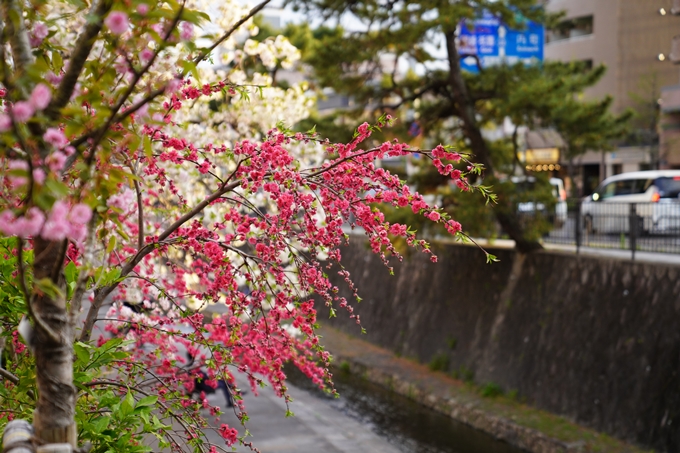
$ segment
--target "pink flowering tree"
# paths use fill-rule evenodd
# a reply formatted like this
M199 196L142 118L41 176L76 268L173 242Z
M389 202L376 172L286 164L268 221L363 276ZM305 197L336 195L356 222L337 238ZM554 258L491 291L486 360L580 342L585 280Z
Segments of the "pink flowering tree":
M442 174L449 175L465 190L473 189L452 163L469 159L442 145L430 150L412 150L397 141L369 146L371 133L393 121L387 116L359 125L351 143L330 143L313 132L293 132L271 117L291 123L300 119L309 100L302 86L278 92L265 75L245 70L247 58L259 58L264 65L291 64L296 52L281 38L260 44L246 38L254 16L268 1L248 10L229 0L217 14L213 6L167 0L93 1L2 0L0 141L0 249L0 307L3 350L0 425L15 417L31 420L41 442L91 443L93 451L150 451L153 441L161 449L213 451L249 441L246 436L247 411L239 397L240 388L269 385L288 402L283 365L292 363L320 386L332 392L329 355L318 342L315 304L321 303L354 319L351 302L339 297L326 275L338 271L358 294L340 261L340 246L350 238L342 228L359 228L385 263L400 256L390 241L397 236L428 254L430 247L405 225L387 223L375 204L385 203L424 215L461 239L461 226L385 170L374 166L375 159L415 152L425 154ZM230 426L219 422L220 408L212 406L195 387L197 382L216 387L219 380L229 383L240 425ZM223 307L223 316L207 318L200 311L215 304ZM212 445L204 433L216 429L225 443ZM482 168L469 162L468 172L480 172Z

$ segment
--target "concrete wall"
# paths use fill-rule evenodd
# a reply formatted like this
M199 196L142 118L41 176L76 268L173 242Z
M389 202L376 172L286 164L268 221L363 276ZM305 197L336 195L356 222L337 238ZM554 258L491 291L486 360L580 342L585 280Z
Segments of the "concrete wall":
M424 254L414 252L395 268L395 275L391 277L383 264L359 240L343 251L343 264L352 274L363 301L354 306L368 332L363 338L406 356L428 363L436 356L449 358L449 371L465 368L473 371L475 381L481 383L494 382L509 390L515 389L531 404L572 418L578 422L627 440L674 452L680 449L680 267L637 263L545 252L522 257L509 250L493 250L501 262L486 265L483 253L473 247L454 245L434 246L440 262L433 265ZM359 336L359 327L343 313L338 312L338 317L326 322ZM350 295L340 277L335 275L336 284L350 300Z

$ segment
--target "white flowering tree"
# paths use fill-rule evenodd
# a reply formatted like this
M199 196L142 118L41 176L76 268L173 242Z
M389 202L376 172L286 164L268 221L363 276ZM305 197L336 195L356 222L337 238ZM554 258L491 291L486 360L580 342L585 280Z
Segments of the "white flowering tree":
M284 89L272 85L270 69L296 64L297 51L281 37L255 42L252 18L269 0L249 10L230 0L218 6L171 0L0 0L1 10L0 207L0 319L4 348L0 392L2 424L15 417L32 421L38 443L90 443L93 451L150 452L149 437L154 435L160 448L214 452L247 440L245 430L219 422L220 408L211 406L202 394L194 398L197 383L215 388L221 384L235 399L234 412L243 426L249 420L238 387L269 385L288 402L283 365L291 362L320 386L332 390L328 354L318 342L315 303L322 303L358 321L350 304L328 280L328 272L339 272L353 289L350 277L340 264L340 245L349 240L341 228L350 221L364 229L373 251L385 260L399 255L390 241L396 237L431 255L430 247L405 225L388 223L374 204L383 203L417 212L462 238L460 224L426 202L395 176L373 164L376 159L418 152L432 160L433 166L468 191L467 172L456 171L451 164L468 158L445 146L419 151L394 141L372 148L364 145L373 132L392 123L386 115L373 124L360 124L350 143L331 143L312 132L295 134L284 126L305 117L312 101L303 84ZM209 320L194 309L217 303L224 305L225 315ZM209 443L207 429L217 429L225 443ZM94 335L98 323L107 323L108 335ZM480 167L469 162L468 172L480 172ZM180 349L194 358L188 364Z

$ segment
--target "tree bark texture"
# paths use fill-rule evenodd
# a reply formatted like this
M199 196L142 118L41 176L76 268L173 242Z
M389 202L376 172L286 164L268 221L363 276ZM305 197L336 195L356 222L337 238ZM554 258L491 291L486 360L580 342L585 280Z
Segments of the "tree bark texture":
M461 73L460 62L460 56L456 47L454 31L446 31L445 35L449 65L449 80L452 92L452 96L457 107L462 124L464 134L468 139L476 160L484 166L487 173L494 175L494 168L490 152L477 123L474 103L470 98L466 85ZM493 210L498 221L503 229L515 242L517 250L523 253L534 251L543 248L538 241L526 239L523 229L515 212L501 208Z
M72 334L64 297L52 297L35 290L32 303L34 314L56 335L56 339L36 323L31 345L36 359L37 386L39 395L33 423L38 438L49 443L71 443L75 448L77 433L74 419L76 391L73 382L73 347ZM51 280L55 285L59 285L64 255L64 244L60 242L47 241L37 237L34 241L34 278L36 282L46 278Z

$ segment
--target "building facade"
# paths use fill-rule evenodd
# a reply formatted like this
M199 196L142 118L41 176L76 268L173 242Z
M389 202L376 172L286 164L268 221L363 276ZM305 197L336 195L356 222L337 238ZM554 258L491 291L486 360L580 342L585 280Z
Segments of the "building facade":
M585 92L585 96L592 99L598 99L608 95L613 97L613 113L621 113L630 108L636 113L632 123L633 130L616 151L609 153L593 150L578 158L581 181L577 181L584 193L588 193L595 179L599 180L617 173L652 168L669 168L680 167L680 153L675 157L668 154L659 143L658 121L663 87L679 84L678 68L671 63L669 58L672 37L680 32L680 21L670 16L673 0L548 0L545 8L552 12L564 11L565 15L558 26L546 34L545 60L583 61L592 66L604 64L608 70L599 82Z

